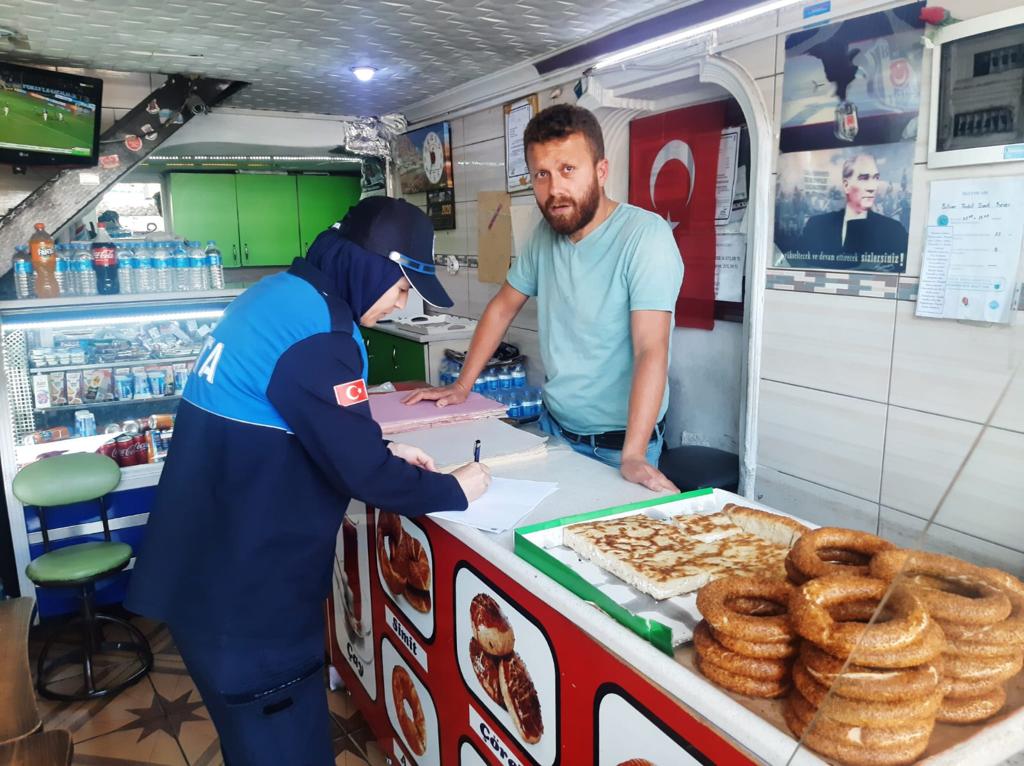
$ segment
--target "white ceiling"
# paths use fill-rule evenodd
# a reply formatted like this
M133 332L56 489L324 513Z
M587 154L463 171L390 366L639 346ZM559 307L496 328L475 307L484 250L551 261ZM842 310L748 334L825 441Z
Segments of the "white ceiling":
M0 26L9 26L28 37L31 51L15 51L0 43L0 56L20 61L137 72L190 72L249 81L252 85L229 100L231 106L335 114L384 114L477 78L576 43L636 18L683 4L677 0L361 0L300 0L293 2L262 0L0 0ZM365 63L382 69L370 84L358 83L349 68Z

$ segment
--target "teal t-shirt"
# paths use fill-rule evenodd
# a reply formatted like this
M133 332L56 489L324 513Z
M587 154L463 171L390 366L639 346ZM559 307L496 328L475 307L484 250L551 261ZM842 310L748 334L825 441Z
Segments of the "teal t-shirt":
M540 348L547 378L544 388L545 405L563 427L578 434L593 434L626 429L633 370L633 351L629 312L640 310L674 311L683 276L683 264L670 227L660 216L621 202L599 227L578 243L554 232L545 220L541 222L508 273L508 283L519 292L537 298ZM658 418L664 415L668 402L667 384Z

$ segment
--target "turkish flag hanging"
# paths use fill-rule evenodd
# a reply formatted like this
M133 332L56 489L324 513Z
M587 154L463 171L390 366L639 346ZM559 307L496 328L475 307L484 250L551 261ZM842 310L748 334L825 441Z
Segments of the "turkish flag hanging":
M630 125L630 156L629 203L659 214L670 223L685 266L683 285L676 303L676 326L711 330L714 326L714 286L716 251L715 215L718 159L722 130L725 126L725 105L723 101L680 109L633 121Z

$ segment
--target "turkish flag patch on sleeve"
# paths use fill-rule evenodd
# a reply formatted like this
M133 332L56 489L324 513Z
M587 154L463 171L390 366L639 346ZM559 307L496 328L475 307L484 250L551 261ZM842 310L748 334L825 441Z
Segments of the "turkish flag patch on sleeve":
M350 382L336 385L333 390L338 404L345 407L368 401L368 395L365 381L361 379L357 379Z

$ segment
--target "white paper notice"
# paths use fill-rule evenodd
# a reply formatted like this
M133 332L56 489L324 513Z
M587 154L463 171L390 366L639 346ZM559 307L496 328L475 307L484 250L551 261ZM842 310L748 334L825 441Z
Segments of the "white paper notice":
M429 514L434 518L465 524L484 531L497 533L505 531L515 526L546 498L558 489L557 483L516 480L494 477L485 495L472 503L466 511L448 511Z
M1005 323L1009 322L1018 274L1024 225L1024 177L937 180L931 183L927 234L916 311L917 316Z
M719 158L716 193L716 206L715 221L716 225L724 225L729 222L731 214L736 183L740 128L728 128L722 132L719 154Z
M718 234L716 240L715 295L715 301L742 302L743 298L742 288L745 268L746 238L744 234Z

